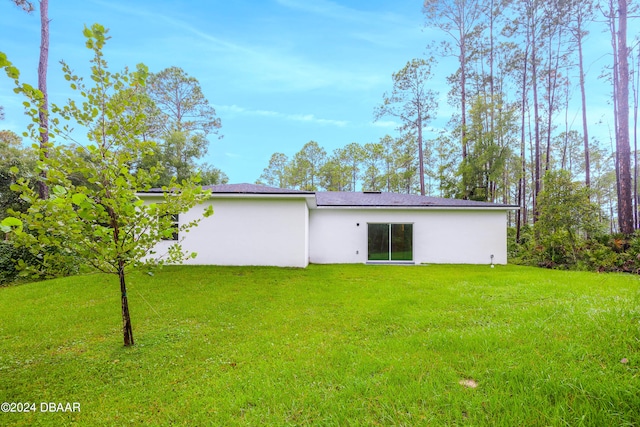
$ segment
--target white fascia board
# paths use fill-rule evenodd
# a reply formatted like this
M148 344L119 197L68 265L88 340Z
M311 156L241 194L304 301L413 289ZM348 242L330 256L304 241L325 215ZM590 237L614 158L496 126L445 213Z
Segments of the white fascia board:
M313 209L317 208L315 194L296 194L278 193L274 194L264 193L211 193L208 198L213 199L264 199L279 200L304 199L309 208ZM137 197L150 199L155 198L163 198L165 193L159 192L148 193L142 192L141 193L136 193Z
M466 211L502 211L519 210L521 207L513 206L500 206L492 207L494 206L482 207L460 206L317 206L316 209L329 210L434 210L443 211L447 210Z
M294 199L304 199L309 208L316 208L316 200L314 194L278 194L256 193L213 193L208 196L212 199L269 199L273 200Z

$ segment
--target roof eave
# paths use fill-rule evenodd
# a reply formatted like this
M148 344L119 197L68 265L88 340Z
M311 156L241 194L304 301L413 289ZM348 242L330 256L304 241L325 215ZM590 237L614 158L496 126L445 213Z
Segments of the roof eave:
M310 208L316 208L316 202L315 193L309 192L292 193L286 192L279 193L266 192L262 193L238 192L211 192L209 195L209 199L304 199ZM169 193L171 192L158 191L156 192L143 192L135 193L139 197L162 197L165 193Z
M392 209L405 210L409 209L416 210L482 210L496 210L500 211L519 210L521 207L508 205L504 206L463 206L441 205L407 205L403 206L393 205L318 205L317 209Z

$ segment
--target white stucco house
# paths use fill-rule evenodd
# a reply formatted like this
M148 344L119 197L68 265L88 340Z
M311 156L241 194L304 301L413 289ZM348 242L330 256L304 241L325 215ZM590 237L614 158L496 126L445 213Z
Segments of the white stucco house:
M208 205L213 205L214 215L203 219L197 228L177 237L186 251L197 252L198 256L187 263L193 264L232 265L258 265L292 267L305 267L310 263L389 263L420 264L424 263L507 264L507 213L516 206L471 201L379 192L311 192L283 189L251 184L206 185L211 192L209 200L177 218L178 222L189 221L200 216ZM139 194L141 198L150 201L161 197L161 189ZM157 252L162 254L174 240L160 242Z

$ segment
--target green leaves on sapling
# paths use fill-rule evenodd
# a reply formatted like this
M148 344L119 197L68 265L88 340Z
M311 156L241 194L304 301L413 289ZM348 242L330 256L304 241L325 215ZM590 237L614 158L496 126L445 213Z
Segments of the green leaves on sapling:
M5 217L0 223L0 231L7 233L13 232L17 234L21 233L23 229L23 225L22 221L17 218L13 217Z

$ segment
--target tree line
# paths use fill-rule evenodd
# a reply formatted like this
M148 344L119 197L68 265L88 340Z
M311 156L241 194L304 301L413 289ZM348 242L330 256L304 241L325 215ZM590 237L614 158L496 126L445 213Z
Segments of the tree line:
M638 95L639 44L627 42L627 19L637 8L636 2L625 0L446 0L425 0L422 7L427 28L437 29L445 38L442 42L427 44L427 57L412 59L400 70L392 75L391 89L374 110L374 120L390 116L400 122L397 136L384 136L380 141L361 144L353 143L328 154L312 140L289 160L283 153L274 153L259 180L264 183L293 188L353 191L357 189L396 191L506 203L520 206L513 220L520 242L522 229L536 223L540 216L539 204L546 173L565 170L572 180L589 190L589 200L597 203L609 231L630 234L639 226L638 208L637 125ZM590 31L606 31L610 39L610 65L602 70L600 79L611 87L611 107L615 121L609 140L595 139L587 117L589 90L585 83L585 43ZM447 127L434 138L423 138L424 132L438 114L437 93L432 90L433 70L438 59L454 58L457 66L448 79L447 101L455 110ZM570 124L573 88L577 88L581 124L576 129Z

